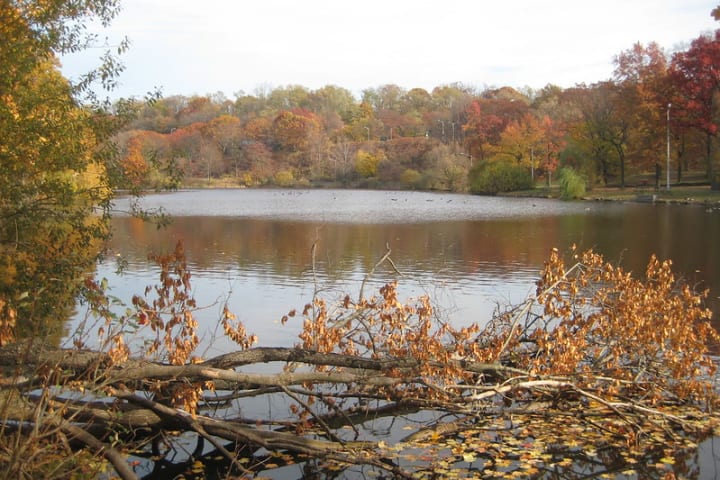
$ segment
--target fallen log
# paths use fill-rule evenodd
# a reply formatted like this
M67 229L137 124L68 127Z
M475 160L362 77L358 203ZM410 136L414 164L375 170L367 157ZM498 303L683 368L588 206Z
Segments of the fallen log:
M437 319L427 297L408 304L398 301L395 283L385 285L376 297L344 300L332 308L318 297L307 307L298 345L292 348L250 347L250 338L229 312L224 312L223 328L240 349L210 359L190 359L197 340L191 311L150 311L153 305L167 307L167 302L136 301L138 320L151 318L152 353L131 355L121 327L107 337L99 350L60 348L34 340L0 346L0 440L42 439L48 448L74 449L81 444L111 463L122 478L132 478L119 462L153 461L161 441L176 449L175 439L186 434L197 440L188 455L202 459L207 444L227 460L227 474L256 475L274 462L252 460L275 456L287 462L314 460L323 468L341 470L355 464L399 478L455 470L458 475L537 475L542 464L571 469L584 462L613 469L655 464L649 476L660 474L673 458L691 454L696 442L720 424L715 386L715 365L706 347L719 339L699 298L675 282L666 265L652 260L644 283L588 254L568 270L555 254L547 264L535 296L520 306L499 314L486 325L455 328ZM390 444L390 439L403 437L404 442ZM184 307L193 303L181 296Z
M473 429L481 417L499 419L504 417L503 403L510 397L515 407L506 410L517 417L530 415L531 406L543 405L544 414L551 417L568 414L560 411L553 413L552 402L541 402L542 398L565 395L574 406L595 404L596 416L621 418L628 425L638 422L639 417L654 418L655 424L670 422L687 433L697 426L678 415L629 402L614 402L577 386L572 378L532 380L530 375L517 376L500 384L434 386L434 396L421 395L430 383L412 370L420 365L409 360L393 362L283 348L261 348L219 356L201 363L178 366L131 359L120 365L108 365L107 357L101 352L81 352L76 358L71 351L34 344L22 365L23 375L32 376L31 365L43 372L55 360L64 386L38 395L39 377L3 387L6 395L15 391L17 406L11 409L6 401L5 422L38 422L55 426L72 440L86 446L112 463L121 479L134 478L125 461L118 464L121 454L106 441L121 438L126 452L152 441L163 432L192 432L225 457L230 469L248 474L247 463L238 463L240 451L246 456L263 449L273 452L288 452L302 459L315 458L338 465L364 465L385 470L399 478L413 475L398 465L396 452L386 450L383 442L376 439L343 440L339 437L325 438L329 432L364 423L406 405L414 412L439 411L459 415L457 420L419 425L414 433L406 434L403 444L437 444ZM256 395L285 395L286 399L313 398L317 409L305 400L294 421L290 409L286 420L279 422L269 419L241 419L238 415L218 418L177 408L165 394L175 387L216 382L237 392L249 393L261 386ZM338 370L257 374L240 373L235 369L261 362L281 362L319 366ZM14 356L25 343L0 347L0 365L7 368L20 366ZM203 410L204 398L211 406L212 390L205 390L198 409ZM480 369L474 362L465 362L470 374ZM289 386L302 384L313 389L286 390ZM527 410L518 415L520 404L527 404ZM388 376L390 372L401 372L409 376ZM41 406L51 412L38 417ZM145 391L127 386L146 385ZM485 365L495 371L503 370L494 365ZM162 388L153 390L150 386L160 383ZM232 452L224 445L234 445ZM105 371L96 365L107 365Z

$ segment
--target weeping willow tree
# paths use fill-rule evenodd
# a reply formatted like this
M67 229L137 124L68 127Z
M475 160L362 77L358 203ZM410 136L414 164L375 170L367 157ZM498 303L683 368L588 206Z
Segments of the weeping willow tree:
M58 56L79 51L94 45L95 38L85 27L91 20L107 24L118 12L118 0L0 0L0 161L0 320L6 334L47 334L46 327L60 322L46 322L51 318L63 318L72 306L81 285L80 279L97 259L98 245L108 234L108 222L113 190L112 170L113 150L107 141L124 115L110 115L92 93L97 83L110 89L122 68L115 57L127 46L125 41L116 50L104 53L97 69L87 73L76 83L71 83L60 73Z

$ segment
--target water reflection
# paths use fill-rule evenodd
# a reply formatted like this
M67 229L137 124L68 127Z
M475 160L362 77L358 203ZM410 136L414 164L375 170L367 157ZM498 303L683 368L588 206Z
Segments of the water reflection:
M510 199L400 192L295 191L221 190L150 196L145 203L149 207L162 206L175 217L171 227L160 229L136 219L119 216L113 220L114 237L110 245L111 257L98 267L98 275L109 279L112 294L127 302L147 285L157 283L157 270L146 261L148 252L169 252L180 239L185 243L196 300L206 308L197 313L203 341L199 354L209 358L235 348L218 333L218 321L225 301L264 346L289 346L295 344L302 322L298 318L281 327L280 318L291 308L302 308L318 290L327 298L346 293L357 295L362 280L388 248L401 276L386 264L377 269L366 292L390 279L398 279L405 297L428 293L446 316L457 324L487 320L497 305L519 302L534 290L534 282L551 248L567 249L574 243L583 249L591 248L641 275L652 252L674 261L676 271L692 282L711 288L712 305L717 317L720 288L720 213L692 207L609 203L568 203L530 199ZM702 444L694 461L703 472L711 472L717 449L712 438ZM242 413L250 417L269 404L245 402ZM116 275L116 258L127 262L124 275ZM70 331L79 324L82 312L67 326ZM388 425L377 423L366 428L380 430Z
M278 319L291 308L302 307L319 288L328 294L357 293L361 280L389 247L401 278L386 264L374 274L375 285L399 277L404 295L411 296L428 293L456 323L487 320L497 303L520 302L533 288L533 284L551 248L567 249L573 244L601 252L608 259L642 275L652 252L674 261L675 270L692 283L711 289L711 305L717 316L720 291L720 213L687 206L567 202L546 200L490 198L465 195L399 192L235 190L211 190L148 196L146 207L162 207L175 217L172 226L160 230L137 219L119 216L114 219L111 252L128 262L125 276L116 276L112 260L99 267L99 275L107 277L115 295L126 301L156 279L156 273L146 261L148 252L170 252L178 240L183 240L193 274L194 293L200 304L210 306L200 314L207 327L206 337L211 339L221 305L225 300L265 345L291 345L299 325L278 328ZM209 342L215 351L223 348L221 344ZM312 245L316 245L313 271Z

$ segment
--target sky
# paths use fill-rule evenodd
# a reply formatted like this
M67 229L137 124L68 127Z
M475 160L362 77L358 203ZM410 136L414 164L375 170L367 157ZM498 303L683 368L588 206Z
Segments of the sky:
M505 86L539 88L551 83L565 88L582 83L590 84L612 78L614 57L638 42L645 45L653 41L669 52L686 48L694 38L720 27L709 15L719 0L445 0L439 1L405 0L124 0L122 10L108 29L91 26L100 36L101 44L115 45L126 35L132 44L122 58L126 69L120 77L120 86L109 97L141 97L159 87L163 95L207 95L219 92L233 100L237 94L251 94L296 84L314 90L330 84L347 89L359 97L363 90L393 83L407 90L418 87L431 91L435 87L457 83L481 89ZM63 74L72 79L97 64L101 48L61 58Z

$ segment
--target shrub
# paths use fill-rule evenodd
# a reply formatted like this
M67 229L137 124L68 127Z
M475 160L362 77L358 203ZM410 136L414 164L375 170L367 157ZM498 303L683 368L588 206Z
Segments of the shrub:
M287 187L292 186L295 182L294 176L291 170L281 170L275 174L274 179L275 184L282 187Z
M403 185L407 188L418 188L422 180L422 176L417 170L411 169L406 169L401 176L401 181Z
M251 173L247 172L245 173L244 173L240 176L239 181L240 185L246 186L250 186L254 185L258 183Z
M375 177L377 174L379 164L383 157L361 150L357 152L355 159L355 170L361 177L366 178Z
M532 179L529 173L524 167L505 162L493 162L481 164L472 169L469 174L470 186L470 192L477 194L485 194L494 195L501 192L524 190L532 188Z
M584 178L571 167L565 167L559 171L560 194L560 198L564 200L569 200L583 197L586 191L586 183Z

